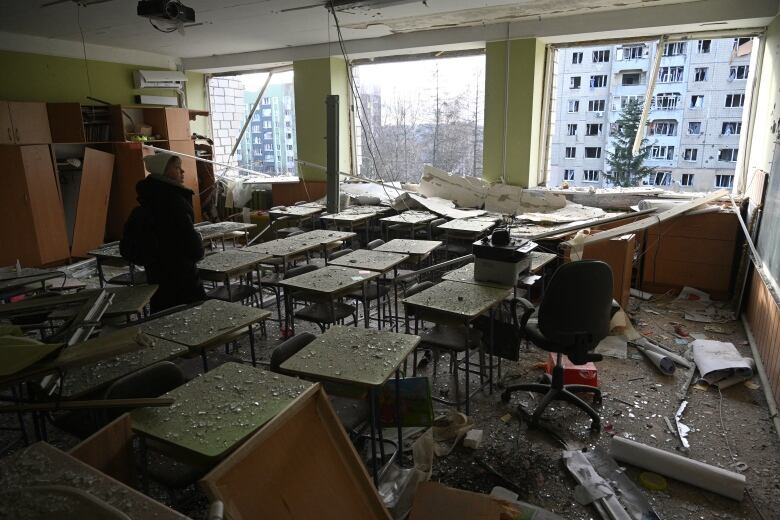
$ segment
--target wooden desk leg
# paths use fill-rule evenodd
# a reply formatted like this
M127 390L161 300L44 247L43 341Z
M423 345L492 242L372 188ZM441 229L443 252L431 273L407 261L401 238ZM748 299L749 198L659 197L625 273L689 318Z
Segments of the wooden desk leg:
M403 468L403 438L402 427L401 406L400 399L401 401L400 382L400 372L398 368L395 372L395 412L397 427L397 437L398 441L397 448L397 454L396 461L399 466Z

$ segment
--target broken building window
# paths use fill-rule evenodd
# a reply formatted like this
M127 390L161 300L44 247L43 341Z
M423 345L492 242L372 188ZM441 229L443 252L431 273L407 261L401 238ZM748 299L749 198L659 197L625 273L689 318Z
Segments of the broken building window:
M721 148L719 152L718 160L724 162L736 162L738 155L738 148Z
M566 147L565 150L565 158L568 159L572 159L576 158L576 147Z
M575 113L579 111L579 100L569 100L568 103L568 112L571 113Z
M564 180L567 181L574 181L575 177L575 170L573 169L565 169L564 172Z
M639 45L626 45L619 49L617 54L616 59L621 60L632 60L641 59L645 57L647 47L643 44Z
M715 176L715 187L722 188L733 188L734 175L726 174L719 174Z
M704 107L703 106L704 100L704 96L702 95L692 95L689 107L692 109L696 109Z
M707 39L703 39L705 40L700 40L699 39L697 48L699 53L704 54L710 53L711 45L711 40Z
M648 135L654 135L675 136L677 133L677 121L658 121L650 123Z
M725 106L727 108L736 108L744 106L744 101L745 95L742 93L738 93L734 94L730 94L726 95Z
M590 88L601 88L607 86L607 75L592 75L590 78Z
M729 80L743 80L747 79L749 71L749 65L739 65L737 66L731 66L730 69Z
M684 74L684 66L673 66L671 67L661 67L659 70L658 82L663 83L682 82Z
M583 170L583 182L599 182L601 170Z
M653 104L654 108L658 109L669 110L673 110L678 108L681 96L679 93L661 93L663 94L658 94L653 97Z
M673 160L674 156L675 146L659 145L655 145L651 147L651 158L659 160Z
M740 122L722 122L722 128L721 135L738 135L741 133L742 123Z
M579 76L572 76L570 79L570 89L579 89L581 85L581 77Z
M601 158L601 151L602 151L601 147L585 147L585 158L593 158L597 159Z
M691 135L700 135L701 133L701 122L688 122L688 134Z
M696 82L702 82L707 81L708 73L708 67L699 67L695 69L694 80Z
M603 124L599 123L590 123L586 125L586 136L597 136L602 134Z
M567 124L567 135L570 136L575 136L577 131L577 124Z
M686 148L685 150L684 148L683 160L688 161L697 161L698 149L694 148Z
M592 60L594 63L598 63L609 62L610 58L610 50L596 50L598 51L593 51Z
M671 185L672 176L670 171L660 171L649 174L642 183L646 185L667 186Z
M681 180L680 184L683 186L693 186L693 184L694 174L686 173L685 173L681 175Z
M583 52L573 52L571 56L572 56L572 64L581 64L583 59Z
M681 55L685 53L685 42L676 42L665 44L663 52L663 56L674 56Z
M621 79L621 83L623 86L638 85L641 83L641 73L623 73Z
M604 112L606 100L602 99L599 100L590 100L588 106L588 112Z

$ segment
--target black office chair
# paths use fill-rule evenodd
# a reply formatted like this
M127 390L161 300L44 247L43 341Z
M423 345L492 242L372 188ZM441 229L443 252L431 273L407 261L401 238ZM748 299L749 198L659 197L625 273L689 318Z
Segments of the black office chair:
M376 239L371 241L366 245L366 249L371 250L373 250L380 246L384 245L385 241L381 239Z
M601 340L608 335L612 311L613 276L610 266L604 262L585 260L562 265L553 275L539 308L535 309L526 299L517 300L526 309L520 321L521 330L525 338L544 350L557 353L557 360L550 384L536 383L515 385L506 389L501 396L506 403L514 391L529 391L545 395L532 414L531 424L536 424L547 406L554 400L565 401L585 411L592 419L591 429L600 430L600 418L597 412L574 393L592 393L594 404L601 402L601 393L598 388L587 385L564 385L563 376L562 355L566 355L576 366L592 361L600 361L603 356L591 353ZM538 320L529 320L535 312Z

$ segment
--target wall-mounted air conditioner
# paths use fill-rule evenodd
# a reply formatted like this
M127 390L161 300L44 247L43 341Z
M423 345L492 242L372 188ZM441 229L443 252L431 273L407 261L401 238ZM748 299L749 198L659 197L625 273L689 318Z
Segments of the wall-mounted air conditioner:
M183 72L177 71L159 71L137 70L133 72L135 88L139 89L148 88L162 88L183 89L187 80L186 76Z

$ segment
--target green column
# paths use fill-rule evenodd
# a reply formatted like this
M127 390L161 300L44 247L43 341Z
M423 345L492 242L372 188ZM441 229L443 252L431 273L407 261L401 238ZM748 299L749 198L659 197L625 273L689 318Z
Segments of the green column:
M351 173L351 155L349 119L349 88L346 63L344 58L332 58L302 60L293 62L296 124L297 155L300 160L324 166L326 165L326 109L325 100L327 95L339 95L340 131L340 171ZM299 174L306 180L325 181L325 171L300 165Z
M505 183L526 187L537 185L543 83L545 47L538 39L522 39L487 43L486 56L483 175L487 181L500 182L503 174Z

